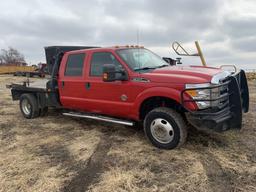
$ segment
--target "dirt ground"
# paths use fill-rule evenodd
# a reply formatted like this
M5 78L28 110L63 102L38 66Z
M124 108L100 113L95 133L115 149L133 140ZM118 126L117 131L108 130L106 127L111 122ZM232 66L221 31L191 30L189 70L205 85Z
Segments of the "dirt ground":
M212 134L190 130L187 142L182 148L169 151L156 149L145 138L142 130L90 120L66 117L53 110L50 111L48 116L30 120L23 118L19 110L18 101L12 102L10 95L10 90L6 89L5 85L11 82L20 82L25 78L2 75L0 81L0 191L4 192L13 191L35 191L39 192L48 191L91 191L95 192L110 191L147 191L151 192L158 191L210 191L214 192L223 191L256 191L256 81L250 81L250 112L244 116L243 129L239 131L229 131L221 134L217 133Z

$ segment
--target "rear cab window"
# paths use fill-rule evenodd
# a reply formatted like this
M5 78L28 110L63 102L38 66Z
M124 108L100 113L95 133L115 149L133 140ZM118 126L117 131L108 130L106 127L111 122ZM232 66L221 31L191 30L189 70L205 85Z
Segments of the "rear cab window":
M83 76L84 64L84 62L86 55L85 53L78 53L76 54L72 54L68 55L67 62L66 61L66 66L64 74L64 76L68 76L79 77Z

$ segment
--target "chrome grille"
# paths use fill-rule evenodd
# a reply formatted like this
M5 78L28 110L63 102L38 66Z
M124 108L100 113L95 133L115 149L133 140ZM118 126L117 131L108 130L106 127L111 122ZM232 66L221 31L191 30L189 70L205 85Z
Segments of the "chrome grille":
M229 104L229 96L228 98L229 93L228 84L225 84L225 83L230 80L228 78L224 78L226 79L220 80L220 84L224 84L223 85L218 88L218 92L219 96L218 94L219 97L224 97L220 99L214 102L212 106L214 107L218 107L216 108L221 109L225 107Z

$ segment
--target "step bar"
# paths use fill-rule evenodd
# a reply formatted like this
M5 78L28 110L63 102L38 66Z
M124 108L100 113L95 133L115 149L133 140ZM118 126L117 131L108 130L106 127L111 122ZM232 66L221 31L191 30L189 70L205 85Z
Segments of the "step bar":
M62 115L68 116L84 118L90 119L103 121L108 122L124 125L129 126L133 126L134 124L134 122L120 119L104 116L98 115L85 114L81 113L70 112L66 112L61 114L64 114Z

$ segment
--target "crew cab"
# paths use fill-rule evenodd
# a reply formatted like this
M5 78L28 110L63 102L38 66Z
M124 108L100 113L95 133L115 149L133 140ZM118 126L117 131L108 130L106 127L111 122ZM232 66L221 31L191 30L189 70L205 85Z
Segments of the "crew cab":
M186 140L189 123L199 129L210 129L216 131L225 131L231 129L242 129L242 112L249 112L249 95L245 71L239 70L229 72L219 68L195 66L181 66L173 65L149 50L139 46L119 46L103 48L97 47L50 46L45 48L47 64L51 78L40 83L26 82L22 84L14 84L10 85L13 100L20 100L20 109L25 118L30 119L45 115L49 107L63 108L63 115L101 120L131 126L142 124L147 137L154 146L165 149L171 149L181 146Z

